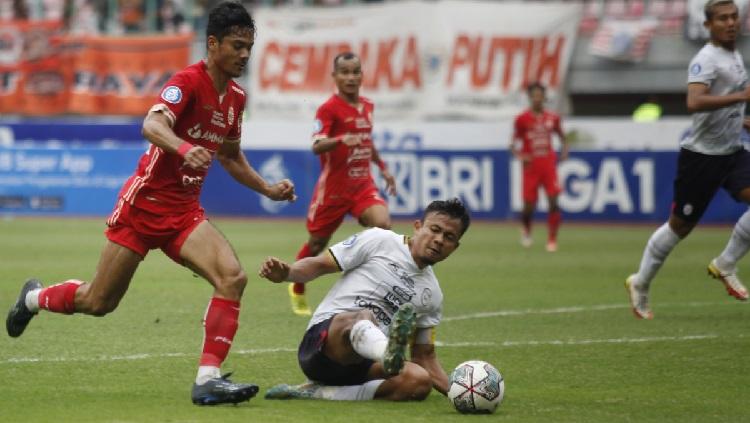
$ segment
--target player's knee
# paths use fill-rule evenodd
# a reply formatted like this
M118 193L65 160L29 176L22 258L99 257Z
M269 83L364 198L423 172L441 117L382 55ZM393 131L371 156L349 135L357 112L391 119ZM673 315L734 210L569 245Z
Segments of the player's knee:
M399 376L403 378L403 382L399 390L400 391L399 400L416 401L420 401L426 399L432 390L432 380L428 372L420 366L413 363L407 363Z
M223 276L219 284L221 286L220 291L224 291L223 293L229 297L237 297L238 300L244 291L248 279L244 270L239 265L237 267Z

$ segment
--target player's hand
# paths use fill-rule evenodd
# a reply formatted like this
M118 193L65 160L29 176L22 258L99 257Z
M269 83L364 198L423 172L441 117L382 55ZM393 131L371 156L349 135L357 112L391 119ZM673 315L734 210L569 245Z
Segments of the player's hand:
M267 257L261 265L259 272L259 277L265 278L274 283L278 283L286 281L290 271L290 266L286 263L275 257Z
M564 148L563 148L560 154L559 161L565 161L569 157L569 153L568 149Z
M297 197L295 193L294 185L292 181L288 179L284 179L269 187L266 197L276 201L287 201L292 202L296 201Z
M392 196L396 196L397 194L395 179L391 173L386 169L381 170L381 174L386 183L386 191L388 195Z
M354 134L348 133L341 137L341 142L345 145L350 147L353 146L360 145L361 143L361 138L358 134Z
M190 167L194 169L206 169L211 163L213 156L211 152L203 147L195 145L184 155L184 163Z

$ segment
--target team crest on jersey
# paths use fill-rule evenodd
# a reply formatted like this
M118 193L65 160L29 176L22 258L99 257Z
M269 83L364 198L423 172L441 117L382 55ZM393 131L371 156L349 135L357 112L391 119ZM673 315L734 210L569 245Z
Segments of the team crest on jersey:
M161 98L165 101L172 104L176 104L180 102L182 98L182 93L179 87L175 86L168 86L161 92Z
M426 288L422 291L420 300L422 306L427 306L431 303L433 295L431 290L428 288Z
M320 119L315 119L313 125L313 133L317 134L317 133L321 131L323 127L323 125Z
M227 120L228 118L228 124L231 126L233 124L235 116L233 106L230 106L228 110L228 115Z
M702 69L701 65L698 63L694 63L690 68L690 73L693 75L699 75Z

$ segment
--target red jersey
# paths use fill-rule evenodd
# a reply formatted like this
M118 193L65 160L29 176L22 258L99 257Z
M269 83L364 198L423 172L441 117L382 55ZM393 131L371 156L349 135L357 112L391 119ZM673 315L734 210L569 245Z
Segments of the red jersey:
M188 67L172 76L162 89L159 101L151 110L160 110L167 116L176 135L191 144L203 147L214 155L223 142L239 143L241 135L241 119L246 99L245 92L233 81L229 81L226 92L222 97L218 94L208 73L206 64L202 61ZM199 207L199 197L207 169L193 169L184 164L184 159L176 153L170 153L152 144L140 158L136 172L126 182L119 195L130 204L156 214L178 214Z
M520 150L522 154L530 154L533 159L542 159L540 158L554 159L556 154L552 144L552 133L562 134L560 115L545 110L540 115L529 109L515 117L514 132L513 138L514 142L521 141L522 145Z
M348 133L358 135L362 141L360 145L350 147L342 143L338 143L334 149L319 155L321 167L321 172L315 189L314 200L326 202L334 201L338 198L348 198L360 191L374 184L370 172L370 164L373 150L372 133L372 115L374 108L373 104L370 100L359 96L360 108L356 108L337 95L333 95L322 105L317 109L313 140L338 137Z

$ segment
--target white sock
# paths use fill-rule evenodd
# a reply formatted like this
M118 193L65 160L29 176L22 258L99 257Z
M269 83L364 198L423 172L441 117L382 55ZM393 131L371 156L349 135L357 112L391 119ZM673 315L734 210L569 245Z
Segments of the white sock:
M220 371L220 367L210 366L199 366L195 382L197 385L201 385L205 384L208 380L221 377Z
M731 236L723 252L716 259L716 264L722 272L735 273L737 262L747 253L750 248L750 210L748 210L738 220L734 228Z
M657 229L650 237L644 250L638 273L638 284L647 288L669 254L681 239L670 227L668 222Z
M382 361L388 341L388 339L382 331L370 320L360 320L355 323L352 328L350 334L350 341L354 350L362 357L376 361Z
M343 386L321 386L312 394L313 398L329 400L344 401L365 401L374 399L375 394L378 388L385 380L383 379L375 379L367 382L361 385Z
M39 303L39 295L42 289L36 289L27 293L25 300L25 305L32 313L36 313L40 310Z

